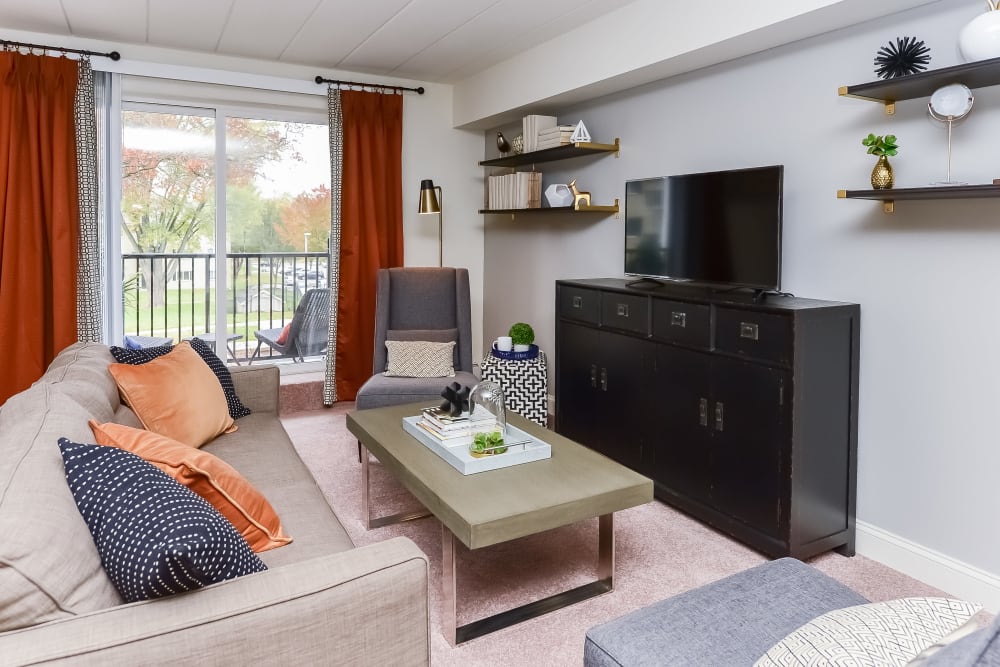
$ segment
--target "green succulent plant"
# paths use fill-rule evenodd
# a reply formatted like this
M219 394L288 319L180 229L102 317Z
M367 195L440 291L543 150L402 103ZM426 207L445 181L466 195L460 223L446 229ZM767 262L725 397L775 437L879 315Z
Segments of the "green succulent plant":
M533 343L535 339L535 335L531 326L523 322L519 322L512 325L508 334L511 338L514 345L529 345Z
M893 156L897 155L898 151L897 139L895 135L875 135L871 133L860 142L867 147L867 154L879 156Z
M493 432L484 432L476 433L470 446L470 452L475 456L486 456L505 453L508 447L503 446L503 435L498 431Z

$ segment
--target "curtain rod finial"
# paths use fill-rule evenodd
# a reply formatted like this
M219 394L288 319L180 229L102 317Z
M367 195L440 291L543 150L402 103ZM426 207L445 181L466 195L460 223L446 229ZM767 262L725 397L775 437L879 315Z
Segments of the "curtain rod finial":
M121 58L121 54L117 51L113 51L108 54L108 57L113 61L119 61Z
M315 76L315 83L317 84L321 84L324 82L324 78L320 75Z
M421 86L416 89L416 92L421 95L424 94L425 90L424 87Z

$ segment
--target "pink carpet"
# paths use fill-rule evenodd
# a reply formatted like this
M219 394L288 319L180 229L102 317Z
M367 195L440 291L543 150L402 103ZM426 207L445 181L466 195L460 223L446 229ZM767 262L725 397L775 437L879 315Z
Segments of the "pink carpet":
M434 665L582 665L584 636L587 628L664 598L764 562L767 558L658 501L615 514L616 566L614 591L452 648L440 632L441 525L432 518L366 531L361 520L360 475L356 441L346 429L345 415L354 408L353 403L339 403L332 408L283 416L282 420L295 445L355 543L361 546L401 534L410 538L428 555L431 571L430 599L432 659ZM595 579L597 519L472 553L461 546L458 555L458 617L461 624ZM862 556L846 558L832 552L813 559L810 563L873 601L919 595L942 595L940 591ZM373 502L379 514L416 507L416 502L375 462L372 467Z

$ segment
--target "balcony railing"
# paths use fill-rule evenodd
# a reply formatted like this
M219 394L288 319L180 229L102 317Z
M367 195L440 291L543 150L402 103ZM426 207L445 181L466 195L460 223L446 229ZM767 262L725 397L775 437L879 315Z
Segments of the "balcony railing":
M144 253L122 255L124 335L172 339L175 343L187 338L216 331L216 304L215 255L210 253L157 254ZM291 321L296 305L308 289L328 286L328 256L326 252L312 253L227 253L226 258L227 289L225 293L227 333L230 338L228 348L235 361L242 362L250 357L257 346L254 331L283 327ZM259 356L266 360L271 356L271 348L262 344Z

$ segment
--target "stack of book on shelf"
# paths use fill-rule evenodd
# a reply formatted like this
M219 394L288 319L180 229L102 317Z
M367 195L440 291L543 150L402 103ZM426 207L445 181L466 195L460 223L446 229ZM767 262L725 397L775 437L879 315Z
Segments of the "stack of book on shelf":
M541 208L542 176L541 172L519 172L511 174L488 176L487 208L491 210L518 209Z
M522 118L522 130L524 146L522 151L527 152L538 150L538 138L539 132L556 127L557 123L557 118L553 116L529 115Z
M500 429L494 415L484 408L479 407L472 413L463 413L459 416L453 417L446 411L436 407L423 409L419 419L415 424L444 444L462 444L475 433Z
M542 150L552 148L571 143L571 138L574 132L575 126L571 125L562 125L538 131L537 137L536 150Z

